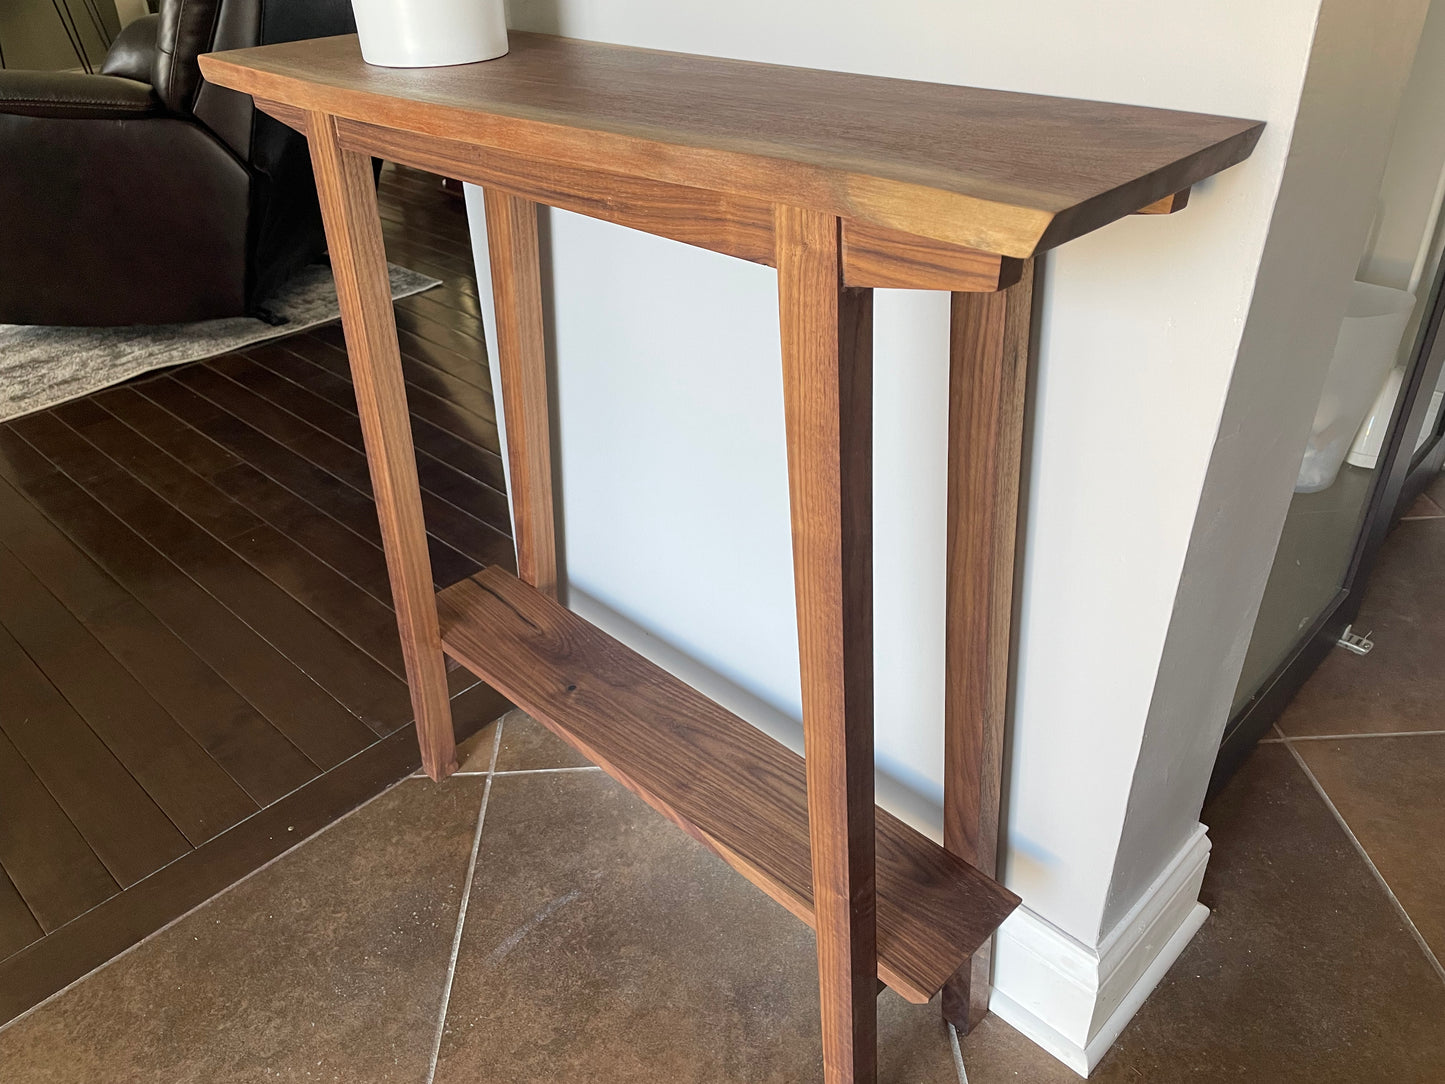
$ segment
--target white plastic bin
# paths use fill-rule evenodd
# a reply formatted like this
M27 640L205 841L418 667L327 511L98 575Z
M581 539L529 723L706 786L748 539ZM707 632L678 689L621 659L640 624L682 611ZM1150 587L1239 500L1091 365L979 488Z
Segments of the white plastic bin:
M1326 489L1334 482L1359 427L1364 420L1398 354L1401 339L1416 301L1411 293L1363 282L1354 284L1294 491L1308 493Z
M504 0L352 0L363 59L369 64L392 67L428 67L464 64L497 58L509 51Z
M1404 369L1396 365L1388 373L1371 409L1358 430L1347 456L1347 462L1354 466L1372 470L1376 465L1403 381Z

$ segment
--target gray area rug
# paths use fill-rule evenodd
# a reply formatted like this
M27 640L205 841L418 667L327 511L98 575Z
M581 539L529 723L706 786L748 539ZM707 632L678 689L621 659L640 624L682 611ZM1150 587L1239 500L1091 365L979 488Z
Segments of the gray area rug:
M328 265L317 265L300 270L264 308L286 322L278 327L248 316L187 324L98 328L0 325L0 423L106 388L147 372L221 355L256 343L292 334L338 319L339 310L334 282ZM389 265L393 298L407 297L439 285L441 281L395 265Z

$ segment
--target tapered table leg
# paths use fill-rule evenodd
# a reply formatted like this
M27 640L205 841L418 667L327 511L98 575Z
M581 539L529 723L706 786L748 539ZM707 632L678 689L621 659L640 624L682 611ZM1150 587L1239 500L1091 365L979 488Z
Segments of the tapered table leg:
M876 1078L876 927L874 814L871 475L872 291L841 287L839 221L832 216L779 205L775 219L795 585L801 667L809 819L815 901L826 1084L871 1084Z
M456 771L455 743L433 583L388 274L370 157L340 148L333 116L312 112L308 118L308 136L388 568L424 769L436 781Z
M1030 345L1034 264L1027 262L1020 282L999 293L953 293L950 372L945 656L945 847L988 875L996 875L1005 728L1007 709L1019 480ZM943 990L944 1017L965 1034L986 1015L991 988L992 941L977 951Z
M548 397L541 290L537 206L528 200L490 188L483 190L498 344L498 361L504 417L514 535L520 580L550 595L556 595L557 576Z

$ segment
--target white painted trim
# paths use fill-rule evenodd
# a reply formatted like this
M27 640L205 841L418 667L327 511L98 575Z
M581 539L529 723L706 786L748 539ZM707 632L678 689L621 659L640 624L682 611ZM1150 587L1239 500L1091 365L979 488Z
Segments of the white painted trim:
M1205 827L1201 824L1139 901L1096 947L1087 945L1022 907L1001 926L996 943L992 1011L1081 1076L1087 1076L1204 922L1209 910L1197 902L1210 847Z

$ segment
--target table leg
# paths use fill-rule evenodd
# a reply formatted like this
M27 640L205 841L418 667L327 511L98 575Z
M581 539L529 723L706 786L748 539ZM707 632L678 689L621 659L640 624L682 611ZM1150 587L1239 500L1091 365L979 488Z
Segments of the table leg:
M828 1084L872 1084L876 1079L876 926L874 812L871 484L872 290L841 286L839 220L831 215L779 205L775 220L795 584L801 666L807 785L819 966L825 1078Z
M436 604L390 286L370 157L340 148L333 116L312 112L308 118L308 137L336 286L392 590L424 769L433 780L441 780L456 770L455 744Z
M1029 261L1018 284L996 293L953 293L950 374L947 526L944 847L991 877L996 875L1000 800L1007 707L1019 481L1029 357L1034 265ZM980 948L943 989L943 1014L964 1034L986 1015L991 988L992 941Z
M555 597L557 582L555 531L545 346L541 293L537 206L529 200L489 188L483 191L495 306L501 387L519 579Z

